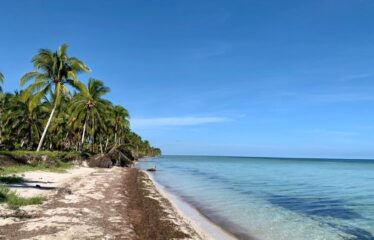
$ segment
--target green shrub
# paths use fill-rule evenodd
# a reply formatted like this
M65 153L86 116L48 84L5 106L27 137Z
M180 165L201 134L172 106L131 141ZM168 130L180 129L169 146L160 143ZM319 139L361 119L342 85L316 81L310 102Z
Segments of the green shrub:
M2 161L5 163L2 168L0 165L0 175L4 175L28 171L42 170L58 172L64 172L73 166L72 161L78 159L82 159L86 157L80 152L71 151L73 152L51 151L39 151L41 152L29 151L17 150L15 151L0 151L0 155L4 156Z
M1 183L8 184L15 184L24 182L24 179L22 177L16 176L0 176L0 185Z
M10 190L9 188L3 185L0 185L0 203L6 203L10 209L16 209L22 206L40 204L44 201L44 197L33 197L29 198L21 197L15 192Z
M0 170L0 176L4 176L6 175L25 172L30 171L38 171L36 170L55 172L62 173L69 169L73 167L72 163L60 161L58 161L60 160L56 161L54 165L50 165L42 163L32 164L16 164L8 166L1 167Z

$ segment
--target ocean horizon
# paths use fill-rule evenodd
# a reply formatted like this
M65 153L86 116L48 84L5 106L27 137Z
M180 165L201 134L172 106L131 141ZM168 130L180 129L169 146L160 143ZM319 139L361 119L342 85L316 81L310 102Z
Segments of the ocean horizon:
M368 240L374 239L374 179L373 175L374 167L374 161L370 159L307 158L299 158L203 156L166 155L139 162L137 167L141 169L157 166L157 171L153 175L154 180L168 191L184 200L199 211L211 221L241 239L280 239L294 240L345 239Z
M272 156L256 156L236 155L219 155L199 154L161 154L163 155L158 157L206 157L227 158L234 158L265 159L277 159L281 160L284 159L288 159L293 160L291 159L300 160L316 160L337 161L367 161L374 161L374 158L349 158L329 157L298 157Z

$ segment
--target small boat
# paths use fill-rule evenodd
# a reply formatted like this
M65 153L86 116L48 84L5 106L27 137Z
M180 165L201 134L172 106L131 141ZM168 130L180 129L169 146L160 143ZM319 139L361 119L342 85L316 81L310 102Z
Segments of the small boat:
M155 172L156 170L156 166L152 167L154 168L148 168L147 171L151 172Z

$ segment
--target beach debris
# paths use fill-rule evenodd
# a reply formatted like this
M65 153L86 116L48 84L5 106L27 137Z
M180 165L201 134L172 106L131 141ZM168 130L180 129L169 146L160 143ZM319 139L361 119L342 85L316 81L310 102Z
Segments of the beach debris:
M89 167L107 168L111 168L113 165L111 158L108 155L104 154L97 154L89 159L88 162Z
M72 194L72 190L70 188L64 187L62 188L60 188L57 193L59 195L70 195Z
M31 214L26 211L25 211L21 209L17 209L7 214L0 214L0 218L17 218L21 219L30 218L35 218L39 216L38 214Z

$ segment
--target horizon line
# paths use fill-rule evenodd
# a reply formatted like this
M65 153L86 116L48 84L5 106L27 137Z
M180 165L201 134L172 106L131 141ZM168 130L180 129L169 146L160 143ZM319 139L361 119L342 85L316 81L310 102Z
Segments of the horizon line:
M373 161L374 161L374 158L348 158L328 157L289 157L269 156L249 156L229 155L211 155L203 154L199 155L193 154L162 154L159 156L176 156L205 157L223 157L242 158L254 158L273 159L302 159L300 160L307 159L316 159L335 160L361 160L368 161L366 160Z

